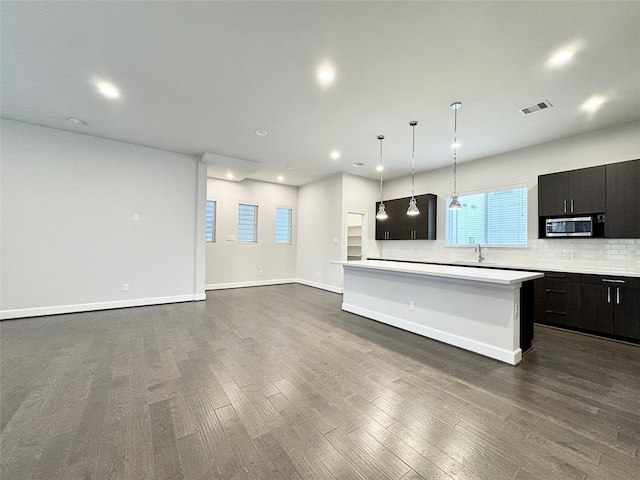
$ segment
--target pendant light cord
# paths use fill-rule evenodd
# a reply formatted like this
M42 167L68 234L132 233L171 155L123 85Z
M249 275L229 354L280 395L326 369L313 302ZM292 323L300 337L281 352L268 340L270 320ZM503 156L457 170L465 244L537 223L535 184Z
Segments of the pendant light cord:
M414 121L410 123L412 127L413 131L412 150L412 198L414 198L415 168L415 127L417 123L418 122Z
M454 163L453 167L454 179L454 193L457 193L457 182L456 178L457 162L457 112L459 107L454 109Z
M382 177L383 157L383 149L382 145L384 137L383 135L379 135L378 138L380 141L380 189L381 203L385 203L383 201L383 181Z

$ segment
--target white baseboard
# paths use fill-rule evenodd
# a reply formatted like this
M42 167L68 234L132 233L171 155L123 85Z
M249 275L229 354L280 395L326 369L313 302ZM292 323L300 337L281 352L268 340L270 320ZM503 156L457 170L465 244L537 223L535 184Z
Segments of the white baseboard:
M243 282L222 283L216 284L209 284L205 285L205 290L210 290L229 289L250 287L274 285L294 283L298 281L295 279L275 279L273 280L247 281Z
M471 339L432 328L378 312L373 311L353 305L342 303L342 310L384 323L405 330L477 353L486 356L508 363L512 365L517 365L522 360L522 350L519 348L514 351L511 351Z
M303 279L296 279L296 283L312 287L317 288L339 294L342 294L344 290L343 287L337 287L330 285L324 284Z
M124 300L114 301L54 306L8 310L4 310L0 311L0 320L63 314L102 310L142 306L184 302L193 301L206 300L206 294L190 294L184 295Z

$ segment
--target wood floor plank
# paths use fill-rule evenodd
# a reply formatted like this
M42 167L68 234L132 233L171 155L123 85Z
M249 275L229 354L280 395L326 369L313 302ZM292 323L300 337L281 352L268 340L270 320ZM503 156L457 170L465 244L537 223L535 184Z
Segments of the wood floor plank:
M301 479L330 480L381 478L460 480L637 480L640 467L640 346L536 325L533 349L514 367L341 310L341 295L295 284L207 292L207 302L189 302L5 321L0 323L0 475L2 479L101 479L154 480L164 478L207 480Z
M383 469L393 478L401 478L412 469L360 426L359 428L349 433L348 438L358 447L367 454Z
M149 405L149 411L151 427L151 435L153 443L155 474L157 479L175 480L179 480L183 479L183 471L181 462L174 433L171 415L171 409L169 400L163 400Z
M218 419L230 444L234 446L233 450L233 454L237 459L241 468L248 472L251 477L259 479L265 479L271 477L267 466L263 460L236 413L234 409L231 405L227 405L216 410L215 412Z

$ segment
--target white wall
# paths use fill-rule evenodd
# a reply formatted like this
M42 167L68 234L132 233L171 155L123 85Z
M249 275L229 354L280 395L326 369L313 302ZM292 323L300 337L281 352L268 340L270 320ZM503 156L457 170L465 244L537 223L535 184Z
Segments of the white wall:
M299 187L298 195L298 214L297 275L298 282L337 292L341 291L342 285L342 266L329 263L342 259L342 245L346 236L346 230L342 204L343 186L343 174L336 174Z
M200 282L196 259L199 239L197 235L198 225L198 201L204 199L204 190L198 192L198 175L204 173L194 157L6 120L1 121L1 247L0 300L3 318L48 314L204 298L204 285ZM129 284L129 292L123 292L123 283ZM139 222L133 222L134 213L139 215Z
M486 257L488 262L493 262L543 266L589 267L603 265L623 268L634 267L640 270L640 239L564 239L542 240L537 238L537 175L640 158L640 122L633 122L622 126L572 137L458 165L458 189L460 194L477 190L513 184L526 184L528 188L528 249L489 248ZM445 220L445 196L452 192L452 167L421 173L416 176L416 194L433 193L438 195L437 241L377 241L382 257L389 258L432 260L472 260L476 258L472 248L444 248ZM404 177L384 183L385 200L410 195L410 177ZM569 251L577 251L578 260L569 260ZM459 150L459 158L464 158L464 147Z
M378 244L375 240L375 202L379 200L379 181L369 179L348 174L344 174L343 179L342 210L344 216L348 212L356 212L365 214L366 231L364 236L367 241L364 246L365 252L368 257L375 257L379 256ZM346 261L346 243L343 241L343 252L341 259ZM346 239L346 225L341 238Z
M298 207L298 188L289 186L250 180L235 182L210 178L207 181L207 198L216 201L217 213L216 242L206 244L206 288L211 289L270 284L295 281L296 272ZM258 204L258 243L237 243L238 211L238 203ZM289 207L293 209L293 244L275 244L275 221L276 207ZM234 240L227 241L227 235L233 236Z

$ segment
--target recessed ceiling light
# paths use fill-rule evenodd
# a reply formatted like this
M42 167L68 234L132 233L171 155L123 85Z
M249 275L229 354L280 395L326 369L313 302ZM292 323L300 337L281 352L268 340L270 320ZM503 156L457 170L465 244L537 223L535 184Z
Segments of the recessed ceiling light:
M317 76L318 80L321 85L326 86L332 83L335 79L335 69L330 66L322 66L318 71Z
M293 170L294 167L292 166L286 166L286 169L289 170Z
M455 144L451 144L450 148L453 149L457 149L461 147L462 145L459 143L453 143Z
M594 112L604 103L605 99L602 97L598 96L594 96L589 99L584 103L582 105L582 109L583 109L589 112Z
M113 84L106 82L98 82L97 87L101 94L110 99L115 99L120 97L120 92Z
M549 64L554 65L561 65L565 63L572 58L576 54L575 50L571 49L567 49L558 52L552 56L549 60Z
M336 160L340 158L340 152L336 150L330 152L330 157L334 160Z
M263 136L263 137L268 135L268 132L264 130L258 130L254 133L259 136Z
M385 168L381 165L379 165L376 167L376 171L378 172L382 172L384 169Z
M74 117L67 117L68 122L72 125L78 126L80 125L84 125L85 123L84 121L78 118Z
M226 175L227 178L229 179L233 179L234 177L233 173L232 172L228 172Z
M277 178L278 181L281 182L285 179L284 178L282 175L279 175Z

